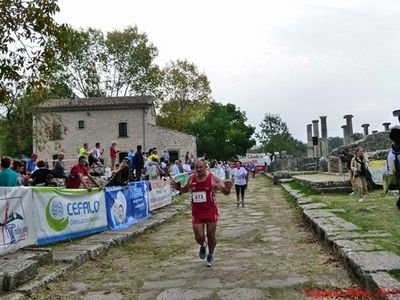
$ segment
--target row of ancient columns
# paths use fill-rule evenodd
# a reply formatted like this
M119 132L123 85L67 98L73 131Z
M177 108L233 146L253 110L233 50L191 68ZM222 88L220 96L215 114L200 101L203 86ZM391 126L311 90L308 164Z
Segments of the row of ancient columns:
M319 120L313 120L312 123L307 125L307 141L308 157L313 157L328 156L328 144L327 125L326 116L320 116L321 122L321 139L319 133Z
M321 139L319 133L319 120L313 120L312 123L307 125L307 151L308 157L315 157L328 156L329 152L328 143L327 129L327 125L326 116L320 116L321 122ZM342 118L346 119L346 125L341 126L343 130L344 146L353 142L353 126L352 121L353 115L346 115ZM362 124L363 130L364 135L369 135L368 128L371 124ZM382 124L384 127L384 131L390 131L389 125L392 123L386 122ZM374 131L371 133L375 133L378 131Z

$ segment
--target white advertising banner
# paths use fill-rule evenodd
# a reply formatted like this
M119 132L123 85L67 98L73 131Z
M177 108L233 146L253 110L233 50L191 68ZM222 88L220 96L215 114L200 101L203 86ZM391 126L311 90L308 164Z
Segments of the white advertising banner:
M70 239L103 231L108 229L105 202L105 195L102 190L94 189L91 193L84 189L66 189L46 187L33 187L33 201L35 208L37 224L37 243L40 245Z
M250 163L255 165L257 171L260 172L264 172L266 169L266 165L270 165L271 161L269 157L266 154L262 153L255 153L251 154L246 154L246 156L238 156L239 160L245 165Z
M148 196L149 194L149 210L151 211L160 208L169 204L172 202L172 194L170 186L170 182L169 180L165 181L161 181L157 180L158 181L149 181Z
M32 194L31 189L26 187L0 187L0 220L1 230L0 251L0 255L15 251L23 247L36 244L36 236L33 213Z

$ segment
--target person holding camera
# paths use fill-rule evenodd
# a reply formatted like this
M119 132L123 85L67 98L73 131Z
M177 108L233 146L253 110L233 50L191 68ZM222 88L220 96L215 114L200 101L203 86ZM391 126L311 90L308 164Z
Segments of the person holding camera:
M355 188L357 193L359 197L359 202L363 202L365 199L365 195L368 191L367 184L367 176L369 171L368 168L368 159L364 153L364 149L361 147L357 147L355 155L351 161L351 170L353 174L353 179Z

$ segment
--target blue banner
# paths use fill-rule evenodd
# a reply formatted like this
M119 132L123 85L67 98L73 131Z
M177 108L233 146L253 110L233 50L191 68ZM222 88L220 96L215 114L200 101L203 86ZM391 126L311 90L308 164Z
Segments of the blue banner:
M149 207L146 186L145 182L132 182L127 186L105 187L106 206L108 225L111 230L120 230L129 227L129 226L149 217Z

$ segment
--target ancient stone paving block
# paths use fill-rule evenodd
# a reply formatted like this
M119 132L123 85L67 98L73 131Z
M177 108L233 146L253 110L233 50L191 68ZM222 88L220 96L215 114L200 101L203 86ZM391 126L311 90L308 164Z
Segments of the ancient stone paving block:
M313 220L314 218L329 217L335 217L335 215L331 212L323 210L303 210L303 214L310 220Z
M110 235L102 233L101 234L95 235L85 238L85 240L84 240L86 244L100 244L98 243L109 245L110 247L117 244L122 241L118 240L116 240L114 235Z
M2 300L26 300L26 299L25 295L24 295L20 293L13 293L9 294L2 296L1 297Z
M316 209L329 207L326 204L322 203L309 203L311 204L300 205L303 210Z
M287 178L283 179L279 179L278 182L283 183L288 183L293 181L295 179L291 178Z
M106 240L112 245L119 245L124 243L129 239L129 235L127 234L122 234L117 232L111 231L106 231L108 232L103 232L99 238L102 239Z
M354 268L361 268L362 271L367 273L376 272L384 272L397 269L400 269L400 257L395 254L391 252L383 251L377 251L375 252L348 252L346 255L346 259L350 264Z
M363 233L359 232L345 232L341 233L335 232L331 232L333 233L330 233L329 237L332 241L341 240L366 239L364 238L373 238L380 237L378 238L388 237L392 235L390 233L380 232L382 233L374 232L367 232Z
M390 290L392 293L396 288L400 294L400 282L393 278L389 273L385 272L378 272L376 273L372 273L368 274L368 285L374 289L381 289ZM390 300L393 297L389 297Z
M192 285L196 288L203 288L210 289L223 288L224 286L221 282L219 278L209 278L205 279L201 278L203 279L199 279Z
M328 220L329 222L337 227L343 228L342 229L342 230L347 231L351 231L360 230L360 228L349 222L339 217L335 216L333 217L329 217Z
M382 250L382 247L379 246L374 244L366 243L360 240L336 240L333 244L333 249L335 253L341 257L344 257L346 253L350 252L350 251L354 252L355 251L373 251Z
M72 251L76 252L87 251L89 257L93 259L94 258L101 253L109 249L109 246L101 243L97 244L85 243L85 240L82 240L82 242L78 244L69 245L62 250L65 251Z
M183 287L187 284L187 280L183 279L177 279L173 280L155 281L152 281L144 282L143 287L145 289L159 289L168 288Z
M217 294L219 299L226 300L236 299L247 300L266 299L265 295L262 290L258 289L250 288L234 288L236 289L222 290L218 291Z
M40 278L35 278L37 279L28 282L18 287L17 291L21 292L26 295L30 295L37 291L40 287L41 288L50 282L58 278L72 269L73 269L73 265L60 265L57 271L52 272Z
M254 228L250 226L243 226L239 227L230 229L224 229L220 231L219 236L222 238L228 239L235 238L239 238L239 237L247 235L249 233L254 230Z
M207 299L212 295L213 291L214 290L203 289L197 290L193 289L179 288L172 288L165 291L158 295L156 299L159 300L172 300L170 299L179 300L185 300L189 299L193 300L202 299Z
M81 297L80 299L87 300L94 300L98 299L105 300L116 300L123 299L124 297L122 294L114 292L109 293L101 292L89 292L88 294Z
M4 274L1 270L0 273L0 293L1 293L3 292L3 288Z
M25 248L23 249L22 249L18 252L15 254L22 255L27 255L27 258L30 259L37 261L40 266L44 265L51 262L52 260L52 250L48 248L36 248L38 249L31 248L27 249Z
M4 275L3 280L3 290L9 291L18 286L33 278L37 275L37 269L39 265L37 261L29 259L21 258L13 258L15 259L3 260L0 261L0 268Z
M273 276L267 277L256 282L256 285L261 288L282 288L294 286L305 283L307 281L311 279L305 276L289 276L285 277L281 275L282 276Z
M58 249L53 252L53 259L55 262L62 263L73 263L79 265L86 261L89 256L88 251L84 250L70 251L62 249Z
M308 198L304 197L300 197L298 199L297 197L297 202L300 206L301 205L312 203L312 200Z

